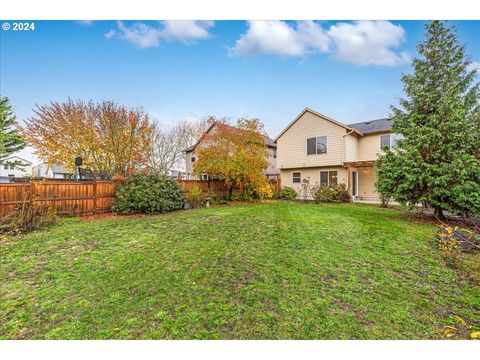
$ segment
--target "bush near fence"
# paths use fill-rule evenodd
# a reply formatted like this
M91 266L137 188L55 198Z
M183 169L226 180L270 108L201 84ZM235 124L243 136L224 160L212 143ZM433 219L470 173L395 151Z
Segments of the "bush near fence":
M67 181L47 181L23 183L0 183L0 219L15 211L15 209L23 203L28 202L35 206L50 207L55 210L58 215L81 215L110 212L115 198L117 183L112 181L83 181L79 182ZM218 197L226 198L228 192L228 188L223 181L193 180L179 180L180 184L186 191L185 196L189 201L189 192L193 187L198 186L201 190L214 194ZM272 181L272 184L277 190L280 185L278 181Z

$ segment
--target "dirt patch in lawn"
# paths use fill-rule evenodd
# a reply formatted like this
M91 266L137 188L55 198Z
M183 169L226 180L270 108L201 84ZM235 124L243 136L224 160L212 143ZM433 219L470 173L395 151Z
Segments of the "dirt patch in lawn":
M140 214L135 214L123 215L112 213L99 213L101 214L96 214L84 216L79 219L82 221L86 221L102 219L115 219L134 218L142 218L148 216L154 216L152 215Z

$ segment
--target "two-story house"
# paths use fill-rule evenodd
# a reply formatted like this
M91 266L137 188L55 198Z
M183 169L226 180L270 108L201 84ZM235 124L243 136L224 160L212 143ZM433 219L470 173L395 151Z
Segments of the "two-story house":
M346 125L329 117L310 109L306 108L278 135L274 141L277 145L277 165L280 170L282 185L292 187L300 191L303 179L309 179L311 185L318 184L323 185L344 183L354 199L371 200L380 200L375 187L376 177L374 166L379 154L386 148L394 148L400 136L391 132L393 122L388 119L382 119Z
M13 178L17 178L30 177L32 174L32 162L22 158L15 155L1 160L0 167L0 176L1 182L6 182L13 181Z
M201 143L206 134L210 132L215 130L217 123L213 122L207 129L204 133L195 144L184 150L185 154L186 172L186 180L198 180L198 178L193 175L193 167L197 157L195 150ZM265 169L265 174L267 177L272 176L277 176L280 172L276 165L277 163L277 144L271 139L267 136L263 136L265 141L265 143L268 148L268 158L267 158L269 165L267 169ZM201 180L207 180L209 176L205 175ZM222 126L228 126L227 124Z

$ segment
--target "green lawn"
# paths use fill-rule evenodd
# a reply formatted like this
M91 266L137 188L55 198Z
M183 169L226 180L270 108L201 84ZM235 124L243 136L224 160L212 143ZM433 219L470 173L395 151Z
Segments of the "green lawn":
M165 338L238 339L371 339L444 338L445 326L463 327L456 315L478 330L480 323L480 289L444 264L432 236L435 230L431 225L410 222L402 212L365 205L317 205L292 202L237 206L183 211L160 216L84 221L74 218L65 218L50 230L26 235L1 243L0 284L0 337L6 339L161 339ZM466 337L467 332L455 333L454 338Z

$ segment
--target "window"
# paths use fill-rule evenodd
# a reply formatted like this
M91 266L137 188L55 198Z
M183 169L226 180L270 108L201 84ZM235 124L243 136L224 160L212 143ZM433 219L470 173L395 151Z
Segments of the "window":
M329 185L337 186L337 171L329 171Z
M337 171L321 171L320 174L320 186L335 186L338 184L337 177Z
M194 163L196 159L195 156L192 156L191 159L191 163Z
M381 135L380 138L380 149L396 149L398 140L402 139L404 137L400 134L389 134L385 135Z
M292 179L293 183L301 183L301 173L299 172L293 172L292 175Z
M201 176L201 180L206 181L209 179L208 174L202 174Z
M319 154L323 154L327 153L327 136L321 136L317 137L307 138L307 155Z

